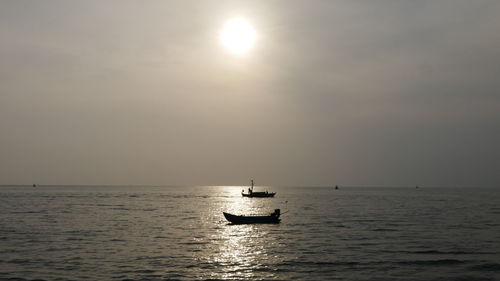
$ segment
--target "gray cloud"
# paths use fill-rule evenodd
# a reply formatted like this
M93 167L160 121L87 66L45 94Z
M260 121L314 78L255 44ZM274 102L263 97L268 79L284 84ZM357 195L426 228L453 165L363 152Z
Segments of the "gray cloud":
M499 132L500 108L498 77L500 72L499 3L495 1L442 1L188 1L108 2L104 3L55 1L36 2L10 1L0 3L0 150L3 160L0 165L2 183L133 184L244 184L251 176L267 184L320 185L498 185L500 178L496 172L500 167ZM240 13L254 21L260 37L255 50L245 59L230 58L217 44L217 31L226 18Z

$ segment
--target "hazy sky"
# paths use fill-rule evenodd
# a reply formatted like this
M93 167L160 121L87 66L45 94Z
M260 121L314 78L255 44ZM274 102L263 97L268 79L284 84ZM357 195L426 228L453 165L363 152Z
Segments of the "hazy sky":
M479 0L275 1L44 1L0 0L0 184L168 184L245 185L252 178L260 185L311 185L500 186L500 0ZM225 21L235 17L246 18L257 31L257 43L244 56L234 56L219 44L218 34Z

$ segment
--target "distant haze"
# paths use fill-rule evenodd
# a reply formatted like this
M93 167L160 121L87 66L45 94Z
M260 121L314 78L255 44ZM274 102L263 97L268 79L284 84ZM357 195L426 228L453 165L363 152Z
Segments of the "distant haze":
M245 185L253 178L260 185L500 186L500 0L268 1L0 1L0 184L158 184ZM236 16L246 18L254 26L258 39L250 52L241 58L233 56L220 46L217 36L225 21Z

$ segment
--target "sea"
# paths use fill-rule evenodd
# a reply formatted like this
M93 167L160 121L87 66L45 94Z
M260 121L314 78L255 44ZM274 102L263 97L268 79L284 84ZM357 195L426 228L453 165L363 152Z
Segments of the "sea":
M277 191L275 198L247 198L241 196L242 186L0 186L0 280L20 281L27 280L385 280L454 280L473 281L500 280L500 189L491 188L383 187L341 187L337 190L332 187L255 187L255 191ZM278 224L234 225L225 220L222 211L237 214L268 214L280 208L282 221Z

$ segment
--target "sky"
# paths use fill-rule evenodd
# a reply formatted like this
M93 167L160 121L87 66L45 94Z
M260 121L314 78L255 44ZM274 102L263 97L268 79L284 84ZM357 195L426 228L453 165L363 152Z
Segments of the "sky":
M133 184L156 185L248 185L253 178L257 185L330 186L500 186L500 1L491 0L265 1L52 1L1 0L0 5L0 184ZM218 39L222 25L232 18L245 18L256 31L256 42L246 54L236 56L221 45Z

